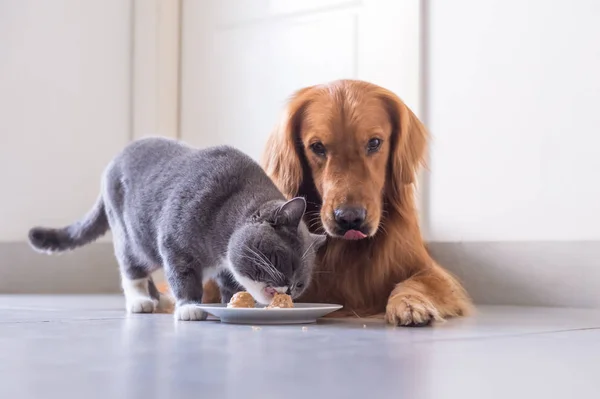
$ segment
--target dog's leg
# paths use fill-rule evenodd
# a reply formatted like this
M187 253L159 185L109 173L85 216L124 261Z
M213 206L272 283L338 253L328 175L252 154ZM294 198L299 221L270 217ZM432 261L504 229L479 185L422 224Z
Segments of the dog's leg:
M210 304L215 303L221 303L221 297L220 290L218 286L215 281L211 279L204 283L204 291L202 301L202 303Z
M386 321L391 324L405 326L422 326L427 325L434 321L443 321L445 318L466 315L472 311L472 304L467 294L458 281L446 271L432 261L432 267L420 271L414 274L406 280L398 284L391 293L386 306Z

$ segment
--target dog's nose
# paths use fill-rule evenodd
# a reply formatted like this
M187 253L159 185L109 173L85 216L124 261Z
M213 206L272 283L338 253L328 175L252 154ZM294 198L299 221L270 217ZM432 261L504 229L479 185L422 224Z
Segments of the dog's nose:
M343 231L354 230L359 230L363 224L365 220L366 216L366 211L364 208L356 207L343 207L335 210L334 213L335 220L337 224Z

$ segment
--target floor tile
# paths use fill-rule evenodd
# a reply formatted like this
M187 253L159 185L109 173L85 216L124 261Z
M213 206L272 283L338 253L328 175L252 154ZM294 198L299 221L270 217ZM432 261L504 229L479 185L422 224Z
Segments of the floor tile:
M498 307L481 307L475 317L455 320L428 328L410 328L390 327L377 320L327 320L308 326L245 326L221 324L217 321L176 323L171 315L124 315L121 296L79 297L0 297L0 398L183 398L303 398L310 397L345 398L386 397L429 398L535 398L594 397L600 354L600 312L594 310Z

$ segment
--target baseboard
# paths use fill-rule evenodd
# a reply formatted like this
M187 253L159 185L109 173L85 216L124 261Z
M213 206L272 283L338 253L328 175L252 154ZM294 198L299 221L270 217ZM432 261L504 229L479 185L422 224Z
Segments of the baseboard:
M0 294L84 294L113 293L120 292L120 288L118 267L114 257L112 242L99 242L74 251L58 255L49 255L37 253L31 249L27 243L17 242L0 242Z
M442 265L452 272L461 280L476 303L484 304L578 307L600 308L600 241L587 241L585 242L499 242L429 243L428 247L433 257Z
M505 242L429 243L428 247L433 257L462 281L477 304L493 304L600 308L600 241L583 242ZM118 268L113 253L112 244L100 242L62 255L52 256L36 253L25 243L0 243L0 293L73 294L115 293L120 291Z

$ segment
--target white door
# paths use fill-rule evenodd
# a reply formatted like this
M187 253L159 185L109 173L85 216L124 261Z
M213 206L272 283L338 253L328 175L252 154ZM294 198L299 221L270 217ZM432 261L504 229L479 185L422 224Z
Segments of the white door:
M420 84L420 0L202 0L184 0L182 4L180 138L198 147L230 143L258 159L287 97L299 88L342 78L356 78L370 81L394 90L418 113Z

